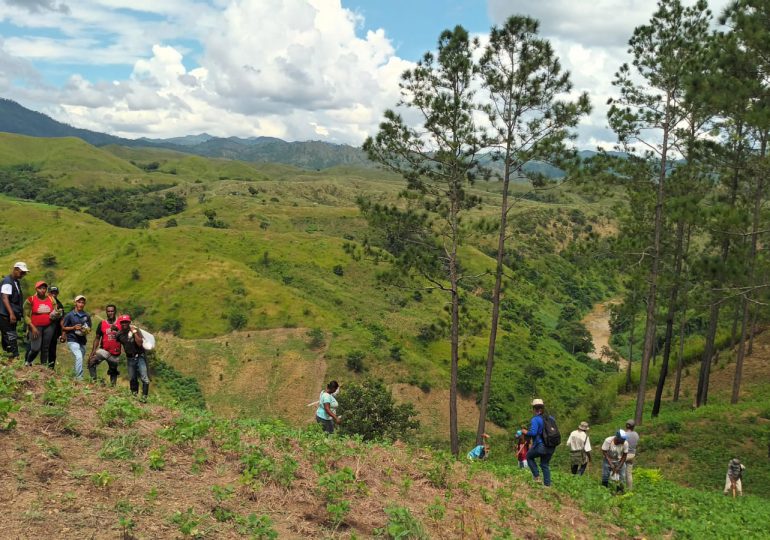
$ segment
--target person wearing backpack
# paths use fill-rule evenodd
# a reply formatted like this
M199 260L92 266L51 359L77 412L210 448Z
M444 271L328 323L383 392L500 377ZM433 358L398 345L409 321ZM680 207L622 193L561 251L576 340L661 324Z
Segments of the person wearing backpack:
M551 486L550 461L556 448L562 442L554 417L546 414L543 399L533 399L532 404L534 415L531 420L528 436L531 442L531 446L526 456L528 465L536 482L540 482L540 472L535 459L539 458L543 474L543 486Z
M144 344L144 339L141 331L130 323L132 322L130 315L121 315L117 320L119 329L116 338L122 346L127 358L128 373L131 393L137 396L139 387L138 380L141 379L142 383L142 393L141 402L147 402L150 381L149 379Z

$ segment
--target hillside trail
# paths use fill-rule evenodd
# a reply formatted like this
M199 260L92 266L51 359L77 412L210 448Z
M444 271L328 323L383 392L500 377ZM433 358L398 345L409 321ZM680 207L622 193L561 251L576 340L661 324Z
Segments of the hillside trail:
M588 354L592 358L607 363L612 359L601 355L601 351L606 347L610 351L616 352L610 345L611 332L610 327L610 310L612 306L618 303L618 299L611 299L594 305L593 309L581 320L591 335L595 351ZM618 355L619 361L619 366L621 370L627 366L628 360Z

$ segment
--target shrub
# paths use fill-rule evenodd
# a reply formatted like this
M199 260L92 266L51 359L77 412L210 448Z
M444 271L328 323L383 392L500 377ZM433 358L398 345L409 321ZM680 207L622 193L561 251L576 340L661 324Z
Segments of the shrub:
M396 344L390 348L389 353L391 359L395 361L401 361L402 359L402 349L400 345Z
M231 330L238 330L242 329L247 326L248 320L247 316L243 313L239 311L234 311L229 314L228 319L230 326Z
M365 356L363 352L359 351L353 351L348 354L346 360L346 365L348 369L356 373L362 373L365 369L364 360Z
M340 432L359 435L365 440L393 440L406 438L419 427L419 422L413 419L416 415L414 407L411 403L397 405L394 401L392 394L381 380L368 379L361 384L351 384L347 386L339 399L340 411L345 420L340 424Z
M307 334L310 339L310 348L314 349L318 349L324 345L324 335L323 331L319 328L314 328L309 330Z
M178 225L177 220L174 218L170 218L172 219L167 220L164 227L169 228L177 227Z
M335 275L342 276L344 275L344 270L342 266L338 264L333 267L333 272Z
M55 268L58 264L56 256L50 253L47 253L42 256L41 263L44 268Z

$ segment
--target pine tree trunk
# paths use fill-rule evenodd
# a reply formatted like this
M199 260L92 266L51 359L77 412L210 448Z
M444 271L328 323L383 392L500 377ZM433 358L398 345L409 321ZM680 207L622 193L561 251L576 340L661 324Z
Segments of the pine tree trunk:
M754 338L757 332L757 326L758 308L754 307L752 315L751 330L750 335L747 352L747 355L750 356L753 354L753 350Z
M758 233L760 225L761 213L763 198L763 176L759 173L756 180L756 190L754 194L754 204L752 224L752 229L750 253L749 272L747 282L748 286L753 286L756 266L758 239ZM749 324L749 297L752 292L747 292L743 297L743 307L741 333L741 339L739 345L736 361L736 366L731 399L732 404L737 403L739 399L742 376L744 358L746 347L747 332ZM765 156L765 140L763 140L760 156Z
M479 411L479 418L477 431L476 444L482 444L488 406L494 362L499 316L503 269L503 261L508 209L508 201L510 178L510 160L508 156L510 149L510 142L508 142L506 152L506 159L503 183L503 189L501 209L501 216L496 263L495 283L492 298L492 309L486 367L484 383ZM511 138L509 133L508 141Z
M668 368L673 336L673 325L678 299L678 293L681 276L683 252L685 223L683 218L680 218L677 224L675 256L675 265L672 289L670 293L668 311L667 310L665 337L662 363L656 390L652 412L653 419L658 416L661 404L661 400L666 378L668 373Z
M673 401L676 402L679 400L684 355L685 333L687 321L687 290L683 291L683 304L682 315L680 321L679 344L679 355L677 361L676 376L673 397Z
M643 421L643 414L645 395L650 362L656 337L656 306L661 247L661 240L663 224L663 208L665 193L665 186L669 132L671 97L669 92L666 105L666 117L664 127L661 159L655 210L652 264L649 279L649 290L647 298L647 304L645 328L645 333L640 371L640 380L637 395L635 414L634 418L637 425L641 425Z
M451 351L450 395L449 404L450 430L450 441L451 453L456 457L459 453L458 415L457 409L458 363L459 365L459 299L456 252L456 245L452 247L454 252L450 257L449 265L451 293L451 328L450 333Z
M627 361L626 376L625 391L628 392L631 390L631 370L633 354L634 337L635 323L635 310L636 306L634 304L634 310L631 316L631 324L629 334L629 353Z
M743 303L740 299L736 301L736 304L731 331L731 336L729 348L731 350L733 349L736 343L737 338L738 324L742 317L743 308Z
M709 326L707 331L703 355L701 361L695 404L696 408L707 404L710 371L718 326L721 300L717 291L712 289L710 300ZM734 208L737 199L739 176L737 164L741 162L741 148L739 147L735 161L736 165L730 189L730 208ZM730 251L730 237L726 235L722 242L721 264L726 264ZM743 135L743 126L738 126L738 139Z

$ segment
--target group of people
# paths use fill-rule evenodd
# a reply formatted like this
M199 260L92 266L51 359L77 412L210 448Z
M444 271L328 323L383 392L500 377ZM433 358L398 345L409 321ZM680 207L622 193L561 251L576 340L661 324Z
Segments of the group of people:
M35 284L35 294L25 298L20 280L30 271L24 262L15 262L10 274L4 277L0 286L0 329L3 350L13 359L19 358L19 344L18 325L23 319L27 330L27 348L25 356L25 364L30 367L39 354L41 363L54 370L56 363L56 350L59 343L66 343L74 361L74 376L78 381L83 379L87 337L93 327L91 316L85 310L87 299L83 294L75 296L73 309L66 313L63 305L58 298L59 289L41 280ZM92 380L97 380L97 366L106 360L111 385L116 386L121 353L125 353L131 392L137 396L139 388L139 379L142 383L142 400L146 401L149 390L149 380L144 342L146 336L132 324L130 315L117 316L117 307L111 304L105 307L106 318L96 326L95 336L87 362L87 367Z
M516 432L515 451L520 468L529 468L535 481L547 486L551 485L550 461L556 449L561 443L561 437L553 417L546 414L544 402L541 398L532 400L533 415L529 427L524 426ZM602 444L602 484L608 487L613 480L619 490L631 489L633 485L633 466L639 440L634 420L627 420L625 430L619 430L613 435L606 438ZM572 431L565 444L570 453L570 465L572 474L583 475L591 461L592 449L588 432L590 428L588 422L582 421L576 430ZM476 447L468 455L469 460L486 459L489 454L488 436L484 434L484 444Z

